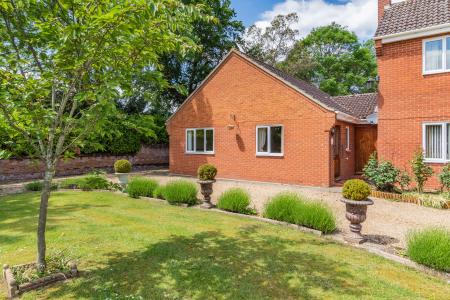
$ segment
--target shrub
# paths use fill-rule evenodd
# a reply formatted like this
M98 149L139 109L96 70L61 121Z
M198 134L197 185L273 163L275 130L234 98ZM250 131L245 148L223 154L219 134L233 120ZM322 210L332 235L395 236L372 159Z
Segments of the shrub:
M193 183L189 181L183 180L176 180L166 184L163 190L163 197L171 204L179 204L184 203L189 205L193 205L197 203L197 192L198 194L197 186Z
M450 190L450 164L448 164L444 167L443 168L441 174L439 175L439 179L441 183L443 189L445 188L448 190Z
M344 198L351 200L358 201L365 200L371 193L370 187L367 183L362 180L357 179L353 179L345 182L342 192Z
M398 177L401 171L395 167L391 162L385 161L379 162L376 157L376 151L370 157L368 163L363 169L364 175L378 190L385 191L392 191L395 185L398 181Z
M154 180L146 178L140 177L134 177L128 184L126 191L130 197L134 198L145 197L152 197L155 189L157 188L158 184L158 182Z
M131 172L132 167L131 163L127 160L117 160L114 164L114 169L116 173L127 173Z
M42 181L35 181L29 183L24 186L25 190L30 191L42 191L44 185ZM50 189L53 190L57 190L58 188L58 184L56 183L52 183Z
M413 172L415 181L417 184L417 188L419 193L423 193L423 188L427 180L432 176L433 172L432 168L425 163L423 152L422 150L418 150L415 155L412 161L411 160L411 165Z
M411 178L407 172L406 171L406 170L399 174L398 181L400 185L402 191L406 191L408 190L411 183Z
M164 197L164 192L165 186L160 185L158 186L157 186L153 192L153 197L159 199L164 199L162 200L166 199Z
M254 210L253 210L248 207L250 204L250 196L248 192L240 188L233 188L226 191L219 197L217 206L221 209L228 211L240 213L245 214L255 214Z
M430 228L419 231L414 231L409 234L407 240L407 254L413 261L446 272L450 272L450 231L443 228Z
M309 227L327 233L333 232L336 228L336 222L331 210L319 202L313 201L307 201L296 194L292 193L280 193L271 199L267 204L264 211L264 217L272 219Z
M210 164L202 164L198 169L197 173L200 180L214 180L217 174L217 169L214 165Z
M93 190L98 189L110 189L112 185L103 175L95 175L91 174L89 175L77 178L71 178L61 181L59 187L65 189L81 189L85 191Z

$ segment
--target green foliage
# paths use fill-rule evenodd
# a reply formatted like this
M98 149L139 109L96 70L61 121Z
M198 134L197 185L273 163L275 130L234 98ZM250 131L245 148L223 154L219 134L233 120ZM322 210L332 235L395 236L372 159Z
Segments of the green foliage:
M159 199L164 199L162 200L166 199L164 197L164 191L165 187L164 185L161 185L157 186L153 192L153 197Z
M171 204L175 205L180 204L184 204L193 205L197 203L197 195L198 191L197 186L193 183L189 181L183 180L176 180L170 182L166 184L163 190L163 197Z
M298 78L314 83L322 90L333 96L357 93L376 92L376 84L370 86L366 85L369 80L374 80L377 75L377 67L373 42L359 43L356 34L350 31L346 28L333 22L331 25L315 28L304 38L296 43L294 47L288 54L284 62L280 63L280 68Z
M114 169L116 173L129 173L131 172L132 166L130 162L127 160L123 159L121 160L117 160L114 164Z
M423 189L426 182L432 175L433 173L433 169L425 163L423 152L422 150L418 150L415 155L412 161L411 160L411 165L414 177L414 179L417 185L418 192L421 193L423 192Z
M44 183L41 181L35 181L33 182L28 183L24 186L26 191L42 191ZM51 190L57 190L58 188L58 184L56 183L52 183L51 188Z
M198 176L199 179L202 180L206 181L209 180L214 180L217 174L217 169L214 165L210 164L204 164L199 167L197 172Z
M448 164L442 168L442 171L440 175L439 173L439 179L441 183L442 187L443 188L447 188L445 189L450 190L450 164Z
M126 191L130 197L134 198L145 197L152 197L156 188L159 186L158 182L152 179L150 179L142 177L133 177L127 186Z
M382 161L380 162L377 160L376 153L373 153L370 157L368 163L363 169L364 175L371 183L375 185L378 190L385 191L393 191L396 183L397 183L399 178L400 170L394 166L391 162L387 161Z
M407 242L407 254L413 261L445 272L450 272L450 232L448 229L440 228L428 228L418 231L414 231L409 234Z
M113 188L112 184L108 181L104 175L98 174L90 174L80 177L66 179L60 182L59 187L63 189L80 189L86 191L102 189L104 190Z
M350 179L352 180L347 180L344 185L342 191L343 197L350 200L359 201L366 200L369 195L370 197L371 191L370 186L365 182L363 180L357 179Z
M250 196L248 192L243 189L239 188L233 188L226 191L220 196L218 200L217 207L223 210L244 214L255 214L255 211L248 207L250 204Z
M407 191L409 188L412 180L410 175L405 171L404 171L402 172L401 172L398 178L398 181L400 185L402 191Z
M324 233L330 233L336 230L336 220L331 210L323 204L317 201L308 201L296 194L292 193L280 193L271 199L266 205L263 217L295 224L311 228L321 231Z

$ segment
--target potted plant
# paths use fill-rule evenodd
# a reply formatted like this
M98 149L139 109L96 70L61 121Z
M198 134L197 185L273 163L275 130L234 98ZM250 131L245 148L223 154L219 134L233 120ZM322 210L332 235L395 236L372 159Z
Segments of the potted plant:
M203 196L203 202L202 207L204 208L208 208L208 209L213 207L213 204L211 202L211 195L213 192L213 184L215 181L215 177L217 173L217 169L214 165L210 164L203 164L205 165L201 165L198 169L198 184L199 182L201 188L201 192Z
M350 223L350 234L344 238L349 242L362 243L366 240L364 238L361 234L362 224L366 220L367 206L375 203L367 197L372 193L370 187L367 183L362 180L357 179L353 179L345 182L342 192L344 198L340 200L346 204L346 218Z
M124 160L118 160L114 163L114 167L115 173L119 180L119 183L123 186L125 186L128 182L128 178L129 174L131 171L132 167L131 163L127 160L123 159Z

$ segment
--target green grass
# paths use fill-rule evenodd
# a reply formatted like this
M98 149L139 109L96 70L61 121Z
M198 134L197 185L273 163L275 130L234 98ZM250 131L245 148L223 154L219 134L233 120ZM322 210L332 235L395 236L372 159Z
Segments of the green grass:
M407 255L413 260L417 262L445 272L450 272L450 231L443 228L428 228L418 231L414 231L409 234L407 244Z
M239 188L233 188L226 191L220 196L218 200L217 207L224 210L238 213L247 214L255 214L254 210L248 207L250 204L250 196L248 192L243 189Z
M162 194L164 199L168 201L171 204L175 205L180 204L184 204L193 205L197 203L197 196L198 190L196 184L192 182L185 180L175 180L167 183L164 187Z
M264 215L267 218L304 226L318 230L327 233L333 232L336 228L336 223L335 218L331 210L322 203L315 201L309 201L294 193L280 193L272 198L267 204L265 208Z
M47 234L48 250L59 251L69 248L71 255L78 257L78 265L82 273L81 277L53 285L49 288L24 294L23 299L324 299L446 299L450 293L450 286L441 280L354 248L336 243L330 240L284 227L214 212L168 205L164 203L132 199L125 195L106 192L61 191L53 193L49 204ZM18 264L35 260L36 246L35 236L39 204L39 193L28 193L19 195L0 197L0 264Z
M154 190L158 187L158 182L155 180L142 177L134 177L136 178L132 178L127 187L126 190L130 197L134 198L145 197L152 197L153 195Z
M99 189L111 189L111 184L104 175L100 174L89 174L84 176L75 178L71 178L63 180L59 183L60 188L67 189L81 189L87 191Z

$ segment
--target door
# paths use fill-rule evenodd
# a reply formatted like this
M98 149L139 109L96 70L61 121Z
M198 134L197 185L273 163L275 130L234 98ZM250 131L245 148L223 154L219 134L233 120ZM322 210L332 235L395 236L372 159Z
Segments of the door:
M341 127L337 126L332 129L331 134L331 142L333 154L334 168L334 177L336 178L340 177L340 147L341 141L340 128Z
M366 165L371 154L376 151L377 135L377 125L368 125L370 126L356 127L355 130L355 169L356 173L362 173L364 166Z

